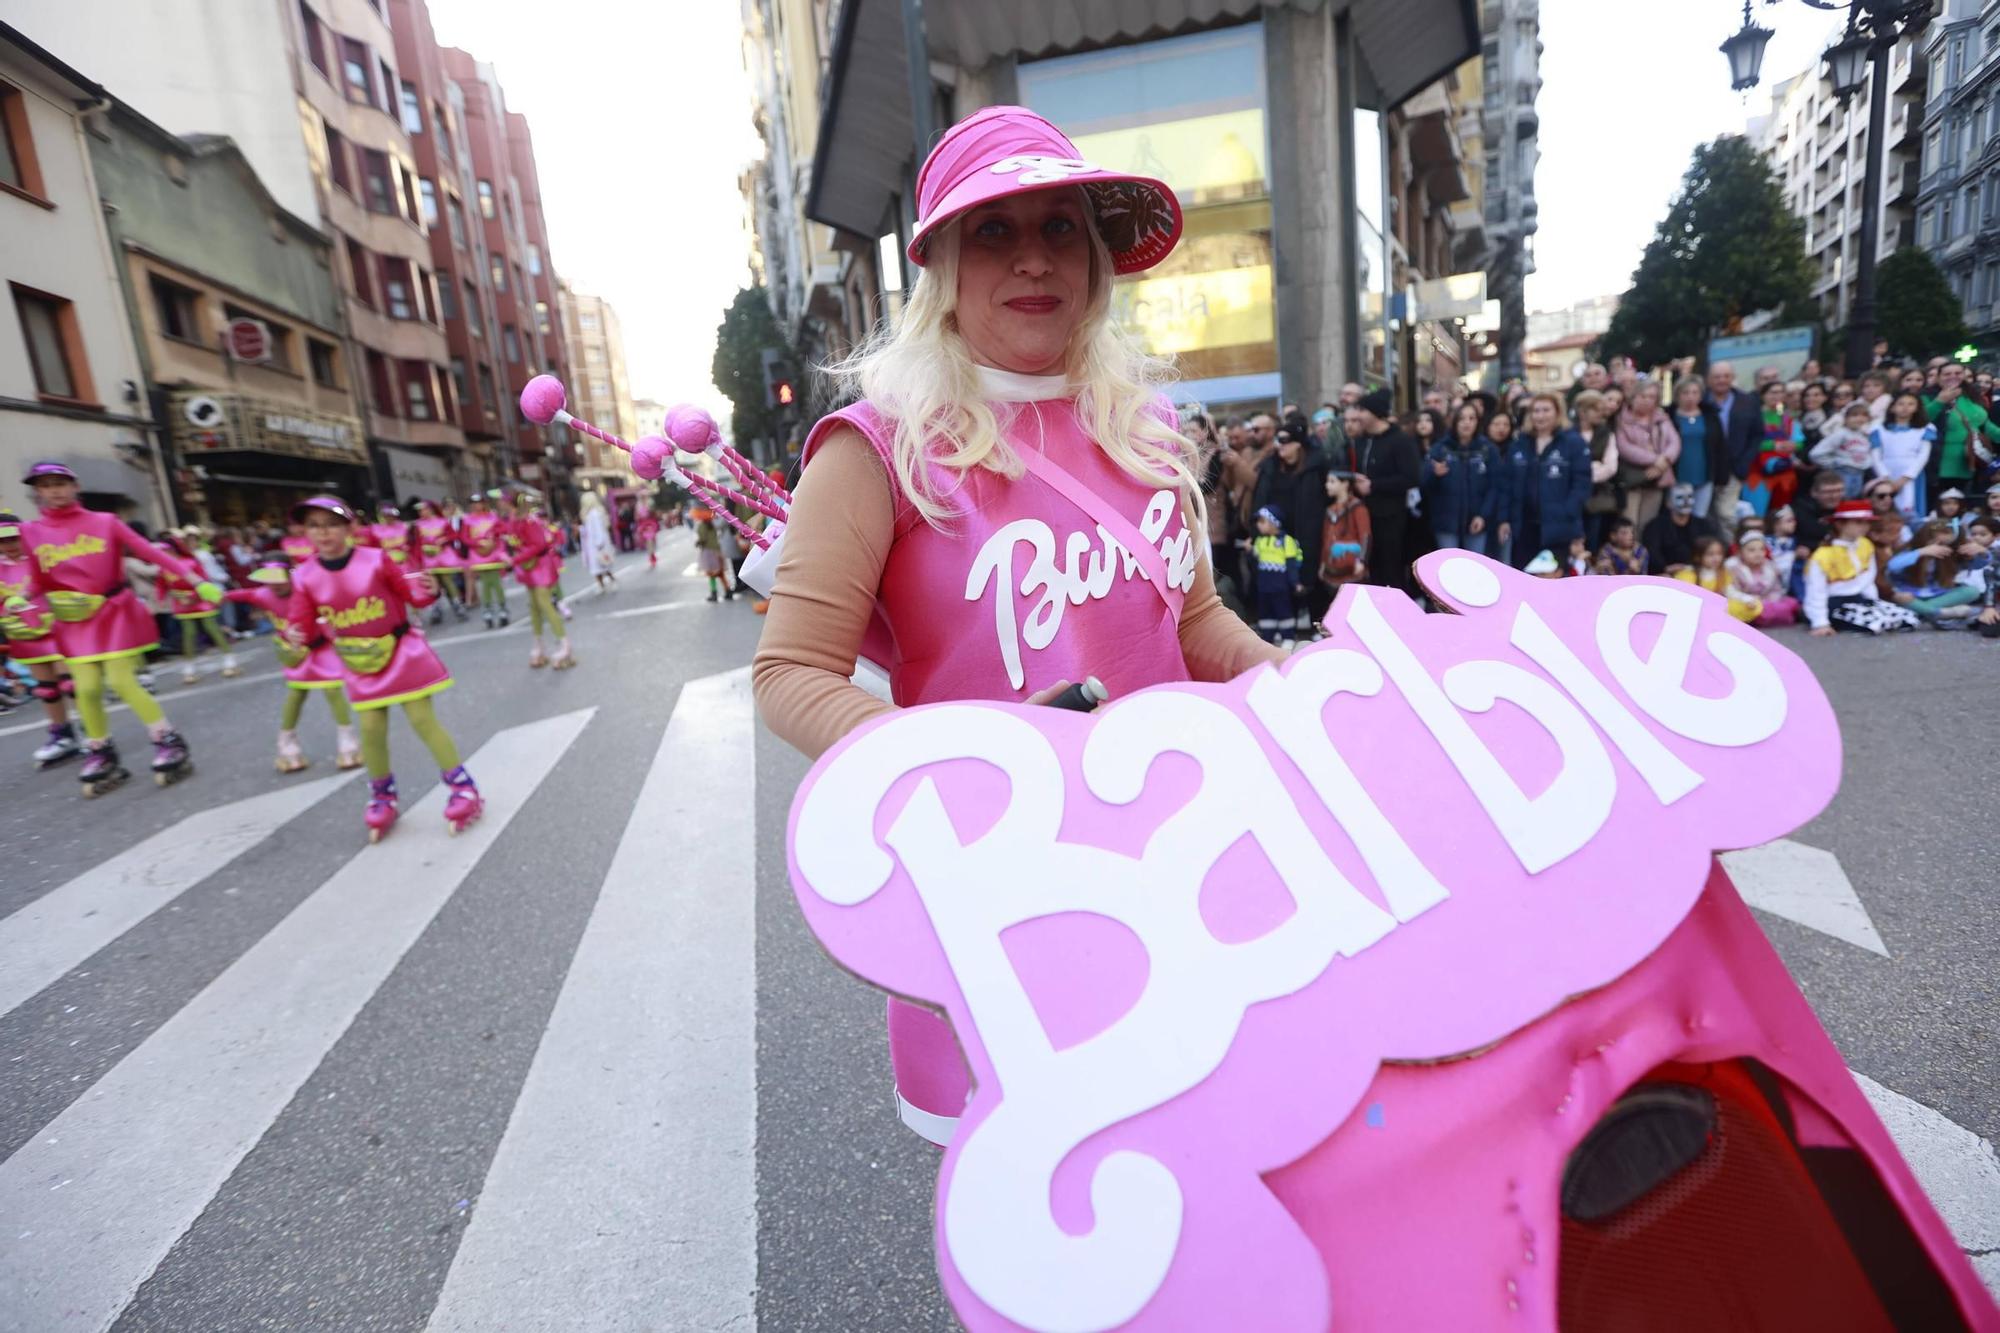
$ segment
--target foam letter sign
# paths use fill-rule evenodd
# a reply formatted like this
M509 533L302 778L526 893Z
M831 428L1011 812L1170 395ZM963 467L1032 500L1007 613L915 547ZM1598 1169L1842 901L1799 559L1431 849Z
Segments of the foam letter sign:
M1071 1333L1118 1328L1324 1329L1330 1319L1327 1264L1259 1176L1299 1157L1347 1120L1383 1060L1431 1061L1478 1051L1636 966L1668 938L1704 889L1713 853L1782 837L1820 812L1839 782L1839 738L1828 701L1795 655L1730 617L1721 598L1666 579L1533 579L1477 555L1440 551L1419 564L1419 577L1455 614L1424 615L1402 594L1358 585L1342 590L1323 642L1224 685L1163 685L1090 714L982 702L903 710L859 731L819 761L795 800L790 835L792 880L811 928L840 963L877 986L942 1010L962 1045L976 1088L941 1168L937 1234L944 1285L968 1327Z

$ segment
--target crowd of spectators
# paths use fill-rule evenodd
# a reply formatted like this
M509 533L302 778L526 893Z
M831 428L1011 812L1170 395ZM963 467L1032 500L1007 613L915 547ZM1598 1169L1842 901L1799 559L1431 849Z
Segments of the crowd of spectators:
M2000 422L1992 417L1993 374L1938 357L1925 366L1887 362L1852 380L1825 374L1811 361L1793 379L1764 367L1744 386L1733 364L1682 359L1647 374L1625 359L1589 364L1566 393L1424 390L1417 410L1398 415L1389 390L1350 384L1308 416L1297 405L1216 421L1200 403L1182 406L1182 428L1204 448L1209 541L1220 588L1274 642L1310 638L1342 584L1359 581L1411 591L1411 563L1431 549L1466 548L1543 576L1666 574L1728 596L1733 614L1767 629L1804 621L1815 634L1974 626L2000 639L2000 566L1991 549L2000 531Z

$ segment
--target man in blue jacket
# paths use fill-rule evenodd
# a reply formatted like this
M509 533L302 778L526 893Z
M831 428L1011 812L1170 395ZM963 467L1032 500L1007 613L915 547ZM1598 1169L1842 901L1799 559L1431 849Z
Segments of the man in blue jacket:
M1760 453L1764 432L1762 409L1756 396L1736 388L1736 370L1730 361L1715 362L1707 371L1708 403L1715 408L1723 429L1725 454L1729 462L1730 476L1715 479L1715 488L1709 516L1725 542L1733 543L1736 526L1736 512L1743 485Z
M1583 506L1591 490L1591 459L1588 447L1578 434L1564 425L1564 405L1551 393L1536 394L1529 407L1527 423L1510 443L1497 480L1496 512L1507 515L1497 531L1501 550L1516 568L1524 568L1541 550L1550 550L1559 561L1567 555L1571 542L1585 535Z

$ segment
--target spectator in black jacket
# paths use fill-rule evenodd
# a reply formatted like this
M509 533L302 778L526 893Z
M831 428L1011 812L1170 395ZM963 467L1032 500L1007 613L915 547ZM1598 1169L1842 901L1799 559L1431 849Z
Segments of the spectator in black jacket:
M1715 479L1716 487L1710 513L1718 533L1727 542L1733 538L1736 511L1742 488L1760 451L1764 433L1761 404L1755 396L1736 388L1736 372L1733 364L1725 361L1713 364L1707 372L1708 404L1714 408L1721 425L1730 474Z
M1326 463L1317 450L1309 447L1306 434L1282 427L1276 435L1276 450L1260 465L1253 500L1253 510L1269 507L1279 516L1284 532L1296 538L1307 555L1309 590L1315 624L1319 621L1331 599L1331 590L1321 587L1311 573L1317 566L1326 512Z
M1663 509L1647 526L1641 539L1648 551L1652 570L1658 574L1672 575L1693 566L1696 543L1703 538L1717 536L1716 529L1708 520L1694 516L1694 488L1681 484L1673 488Z
M1814 479L1809 494L1793 506L1797 522L1796 541L1798 552L1805 553L1831 540L1830 515L1846 497L1845 486L1839 475L1831 469L1823 469Z
M1410 514L1409 495L1421 482L1421 454L1414 440L1393 424L1391 396L1387 388L1378 388L1365 395L1357 406L1362 433L1351 443L1359 491L1371 516L1373 554L1369 582L1411 591L1407 537Z

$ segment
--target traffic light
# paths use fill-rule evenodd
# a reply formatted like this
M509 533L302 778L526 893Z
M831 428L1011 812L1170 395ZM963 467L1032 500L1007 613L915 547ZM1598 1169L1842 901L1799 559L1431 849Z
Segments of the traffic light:
M761 358L766 406L773 409L792 406L797 401L793 372L783 349L767 348L761 351Z

